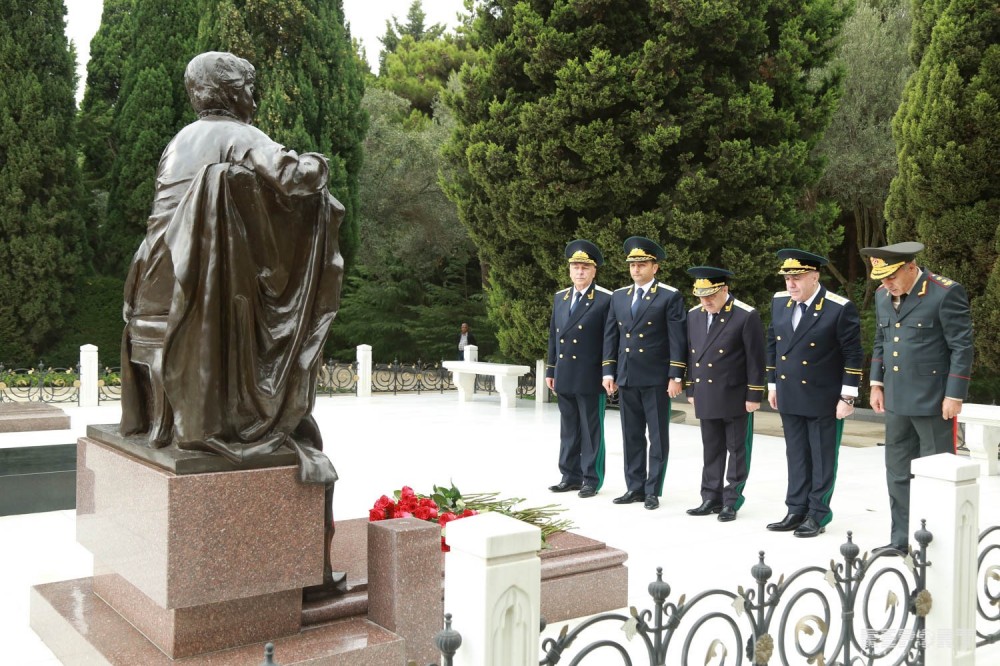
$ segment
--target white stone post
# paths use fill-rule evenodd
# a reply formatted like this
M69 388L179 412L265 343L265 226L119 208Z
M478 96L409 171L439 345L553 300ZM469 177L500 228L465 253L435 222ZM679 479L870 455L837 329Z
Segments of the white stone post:
M994 476L1000 474L1000 462L997 455L1000 442L1000 406L965 403L957 420L965 425L965 443L970 453L970 458L979 462L986 476Z
M911 534L920 528L922 519L926 519L927 528L934 536L928 548L927 589L932 597L932 607L926 618L926 663L944 666L971 666L975 664L976 589L979 523L979 464L951 454L945 453L916 459L910 465L914 477L911 483L910 517L911 545L916 546Z
M370 397L372 392L372 346L365 344L357 346L357 397Z
M80 383L78 397L80 407L96 407L99 403L98 368L98 347L90 344L80 346Z
M463 360L468 361L478 361L478 346L474 345L467 345L464 349L463 355Z
M453 615L453 627L462 635L462 644L454 660L454 666L505 666L535 664L539 661L541 567L537 552L541 546L541 532L539 528L499 513L486 513L447 523L446 539L451 550L445 557L445 610Z
M546 367L544 359L537 359L535 367L535 387L536 407L548 403L549 393L545 379Z

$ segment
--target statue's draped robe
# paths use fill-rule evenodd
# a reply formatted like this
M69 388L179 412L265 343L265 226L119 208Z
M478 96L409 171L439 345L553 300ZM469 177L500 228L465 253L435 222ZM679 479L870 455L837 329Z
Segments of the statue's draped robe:
M321 453L322 443L311 413L324 339L338 308L343 266L336 235L345 209L326 191L327 165L321 156L287 150L250 125L226 117L210 116L183 128L164 151L157 173L156 194L146 237L133 260L125 290L126 330L122 348L123 396L122 434L148 433L150 445L216 452L236 461L269 453L286 444L298 450L304 480L331 482L337 477L328 459ZM162 331L162 388L133 365L131 337L145 330ZM161 389L165 400L161 419L150 414L150 394Z

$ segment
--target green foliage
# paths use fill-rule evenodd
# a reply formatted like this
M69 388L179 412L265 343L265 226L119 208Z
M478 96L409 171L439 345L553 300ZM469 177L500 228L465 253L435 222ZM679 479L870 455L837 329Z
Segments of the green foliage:
M250 61L257 70L258 111L256 125L275 140L301 152L310 151L322 153L330 160L330 191L344 204L347 212L340 230L340 247L347 263L351 264L358 247L358 181L363 159L361 144L367 127L367 118L360 106L364 90L363 71L344 23L342 1L335 0L204 0L201 23L198 29L199 51L218 50L230 51Z
M846 10L833 0L792 3L761 0L710 4L697 0L599 0L561 3L490 0L479 5L470 42L484 49L482 64L462 67L462 89L448 96L460 125L446 152L454 170L446 175L448 196L455 202L489 272L489 308L504 355L522 359L539 358L544 351L551 291L566 283L563 247L572 237L590 238L610 258L597 280L612 288L629 280L619 249L626 236L645 235L660 241L668 253L658 276L670 284L685 285L687 266L704 263L725 264L741 277L736 291L749 302L765 303L776 282L773 262L760 260L782 246L799 245L824 254L839 243L841 230L833 227L833 206L812 201L805 194L820 176L820 163L812 152L833 112L839 91L838 75L814 76L832 57Z
M120 349L124 324L122 314L124 279L117 277L92 276L81 280L75 291L76 308L62 330L60 340L41 355L46 364L58 367L70 367L78 362L80 345L91 344L98 347L99 367L120 367Z
M392 16L391 20L386 20L386 30L384 34L379 40L383 47L379 55L379 70L380 74L386 71L386 63L388 56L396 52L402 41L406 36L415 42L426 41L434 41L440 38L445 32L445 26L441 24L434 24L429 27L425 26L426 14L423 10L421 0L413 0L408 10L406 23L401 24L396 16Z
M819 195L834 200L848 216L847 279L851 282L861 277L859 307L865 310L870 304L877 282L865 279L867 267L857 250L864 247L885 245L885 219L883 213L890 182L897 172L896 150L891 127L907 79L912 71L907 53L910 30L909 0L860 0L844 26L841 42L834 65L844 70L843 93L830 125L817 149L826 159L826 167L819 184Z
M977 365L1000 371L1000 273L997 268L1000 185L995 172L996 152L1000 142L1000 14L995 4L974 0L954 0L942 4L917 70L909 80L892 128L898 147L898 176L893 180L886 206L890 241L921 240L927 247L920 263L964 284L972 300ZM938 7L925 2L924 7Z
M72 304L72 285L89 259L81 210L83 193L76 157L74 125L75 55L63 32L65 8L62 0L0 0L0 62L4 66L0 82L0 361L10 366L32 364L58 333Z
M376 360L429 361L454 358L459 325L464 320L471 325L479 342L481 359L492 352L491 328L485 320L479 269L467 232L458 221L454 205L445 198L436 179L441 162L439 151L454 126L447 109L438 109L433 120L413 111L408 101L382 88L369 88L362 104L371 121L364 147L366 157L360 180L362 254L358 257L356 273L348 279L326 353L342 360L352 360L358 344L370 344Z
M85 90L78 117L78 129L84 184L90 196L86 213L89 243L96 256L105 256L105 249L101 246L102 232L106 222L111 176L117 150L113 128L114 115L121 88L123 66L131 39L134 0L104 0L100 27L91 41Z
M384 59L377 80L377 84L410 101L416 109L427 115L432 113L434 100L444 88L450 76L458 71L465 62L476 63L478 52L465 47L464 43L448 35L433 40L425 38L418 41L409 35L405 35L392 53L383 53Z
M121 18L120 32L110 25L107 33L110 40L122 35L123 45L108 44L108 52L103 55L113 81L116 58L123 53L124 61L120 63L120 91L115 101L110 143L115 152L108 185L107 216L98 245L104 253L97 271L107 275L124 275L134 252L144 236L154 190L155 172L162 152L175 133L194 119L183 84L183 74L188 61L196 54L195 41L197 26L198 0L177 0L167 3L156 0L132 0L129 18L115 14L107 18Z

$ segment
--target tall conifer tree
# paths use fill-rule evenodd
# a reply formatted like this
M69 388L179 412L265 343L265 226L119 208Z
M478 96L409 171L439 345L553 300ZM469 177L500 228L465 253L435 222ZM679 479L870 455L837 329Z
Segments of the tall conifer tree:
M899 173L893 181L886 207L890 241L917 239L928 246L921 258L932 269L961 282L969 291L976 330L975 341L978 359L1000 372L1000 272L997 267L998 222L1000 218L1000 183L996 176L997 150L1000 142L1000 17L995 0L952 0L946 3L927 2L923 3L939 10L917 70L908 82L893 127L898 149ZM915 30L914 41L922 39L922 32Z
M183 84L184 69L195 52L198 15L198 0L133 0L130 37L124 49L125 57L121 69L121 88L115 106L111 142L116 152L110 175L107 219L104 236L104 256L100 258L100 271L112 275L123 275L136 248L143 237L154 191L155 172L162 152L171 138L181 127L194 119Z
M132 40L134 0L104 0L101 23L90 44L90 57L88 61L85 91L78 118L78 133L83 160L82 165L84 183L90 195L87 212L88 226L88 239L96 255L103 258L105 252L101 242L106 217L111 175L117 151L112 130L122 82L122 71ZM98 263L97 269L102 272L105 267Z
M364 89L362 64L354 51L344 20L341 0L214 0L205 3L199 34L200 50L219 50L230 51L250 61L257 70L258 110L256 124L274 139L298 151L317 151L330 158L330 190L345 206L347 213L340 232L341 251L349 263L357 248L358 180L362 162L362 144L368 120L361 107Z
M783 245L801 245L823 254L839 242L831 207L808 200L806 193L820 175L812 150L827 125L838 95L838 78L815 75L831 57L844 16L843 5L835 0L742 0L721 3L698 0L594 0L587 2L489 0L479 6L472 38L486 50L483 66L463 68L463 90L451 100L461 125L448 152L458 171L447 187L489 268L491 317L497 322L502 351L519 359L537 358L544 350L550 291L566 281L562 246L575 236L593 239L611 260L601 271L601 283L613 287L628 280L620 245L630 235L656 238L668 251L658 277L681 287L688 282L683 270L693 264L720 263L736 270L740 296L759 305L776 285L771 261L763 260Z
M0 362L20 364L33 363L54 337L72 305L72 286L86 261L84 229L80 211L82 191L74 141L75 87L75 55L64 34L65 7L62 0L0 0L0 61L4 69L0 81Z

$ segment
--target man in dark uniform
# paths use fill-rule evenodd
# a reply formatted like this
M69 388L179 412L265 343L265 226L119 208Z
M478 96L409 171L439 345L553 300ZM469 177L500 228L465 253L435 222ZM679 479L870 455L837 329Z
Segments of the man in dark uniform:
M617 504L644 502L644 508L652 510L658 508L669 451L670 399L681 394L686 363L686 309L679 291L654 279L665 252L655 241L641 237L630 237L623 245L634 284L617 290L612 296L604 334L604 387L609 395L619 388L627 492L612 501ZM648 464L646 438L647 428L649 437Z
M778 273L784 277L787 290L775 294L767 337L767 369L770 406L780 412L785 437L788 478L786 495L787 515L780 521L766 525L771 531L792 531L799 537L813 537L823 532L833 516L830 508L844 418L853 412L862 372L863 354L860 341L860 323L856 306L849 300L828 290L819 283L819 268L828 261L823 257L797 249L782 249L776 254L783 262Z
M686 271L695 279L693 293L702 303L688 311L687 328L689 353L686 392L699 420L703 444L702 505L687 511L689 515L700 516L718 513L718 520L724 522L735 520L738 511L744 502L743 490L748 477L753 439L753 413L760 408L764 390L765 362L764 329L758 312L752 307L732 297L727 283L734 276L730 270L699 265Z
M601 364L604 328L612 292L595 284L597 268L603 264L603 256L594 244L585 240L575 240L566 245L565 254L569 263L569 273L573 286L555 293L548 343L548 363L546 369L546 386L557 394L560 416L560 443L559 466L562 477L559 483L548 488L555 493L577 490L580 497L593 497L601 487L604 477L605 455L603 429L606 395L603 389Z
M871 372L871 405L875 411L886 415L885 463L892 524L890 544L873 550L903 553L908 549L910 482L910 463L914 458L946 452L954 453L954 421L967 394L973 361L971 313L966 291L960 284L917 266L914 256L925 248L920 242L904 242L877 248L864 248L861 252L871 259L871 278L882 282L875 296L876 326Z

